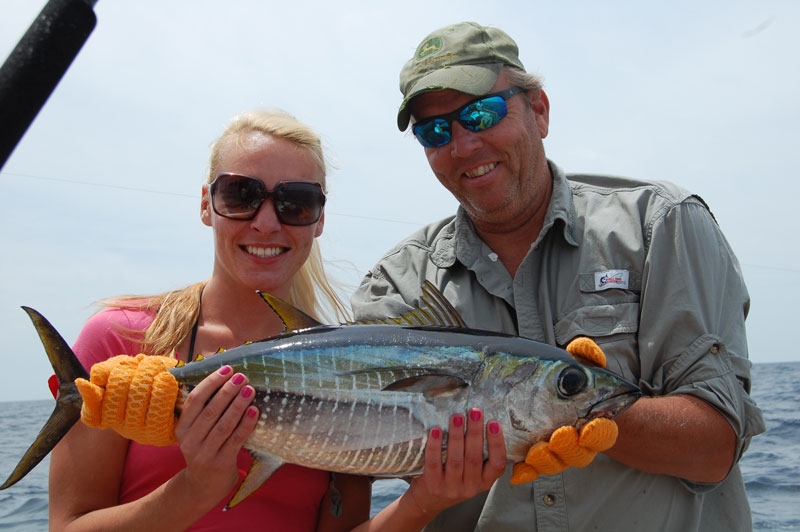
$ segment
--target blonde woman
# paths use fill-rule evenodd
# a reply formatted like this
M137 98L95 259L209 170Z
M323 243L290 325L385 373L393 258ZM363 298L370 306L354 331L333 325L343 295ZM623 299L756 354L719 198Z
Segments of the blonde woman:
M289 464L280 468L266 483L229 511L221 511L253 461L242 445L256 425L259 410L251 404L255 395L245 376L225 366L202 381L186 398L174 432L179 443L165 448L143 445L112 432L77 423L52 452L50 478L50 525L53 530L272 530L280 531L387 530L420 530L438 511L488 489L505 468L505 451L499 423L489 422L486 432L490 460L483 464L484 426L480 410L452 415L446 465L442 464L442 429L433 428L427 450L425 475L414 480L408 491L369 521L370 485L368 478L330 473ZM283 325L254 292L260 289L286 300L321 321L344 321L347 313L326 279L316 239L324 226L325 163L318 135L286 113L261 111L238 115L213 145L208 174L201 198L201 219L214 233L214 263L211 278L183 289L148 297L120 297L103 302L107 308L89 320L73 347L85 368L119 354L145 353L175 357L185 362L283 332ZM341 501L342 513L336 517L330 509Z
M255 293L256 288L275 294L317 318L341 321L346 312L326 279L316 239L322 232L324 221L325 163L318 135L283 112L250 112L236 117L212 147L209 171L201 196L201 221L214 231L214 265L210 279L179 290L149 297L126 297L104 301L107 308L89 320L75 344L74 350L86 368L113 355L145 353L172 356L186 361L282 332L283 326ZM323 528L331 512L321 512L331 484L329 473L288 464L255 493L229 512L220 511L252 459L241 447L257 421L257 409L250 404L255 394L244 376L225 368L205 380L193 393L195 406L186 408L175 428L179 444L163 448L141 445L108 430L91 429L79 422L52 452L50 479L50 524L55 530L131 530L233 529L308 530ZM368 519L370 485L338 475L336 486L349 503L335 525L346 528ZM253 201L245 205L234 193L245 189Z

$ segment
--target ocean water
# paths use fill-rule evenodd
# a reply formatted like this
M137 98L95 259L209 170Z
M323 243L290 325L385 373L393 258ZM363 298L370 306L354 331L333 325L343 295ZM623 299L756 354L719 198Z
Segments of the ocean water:
M0 530L17 531L21 532L44 531L48 530L48 479L49 455L23 479L15 485L0 492ZM53 409L55 402L51 400L26 402L0 402L0 477L5 480L34 439Z
M741 463L753 517L753 530L758 531L800 531L800 362L773 364L756 364L753 368L753 396L764 412L767 424L767 432L753 439ZM46 531L48 522L47 475L49 461L47 458L17 484L0 493L0 531ZM0 478L5 479L34 438L54 407L52 401L34 401L30 402L0 402ZM372 515L402 493L407 485L403 480L378 480L373 486Z
M784 364L755 364L753 368L753 386L752 395L762 410L767 426L767 432L754 438L740 463L753 515L754 530L800 531L800 362Z

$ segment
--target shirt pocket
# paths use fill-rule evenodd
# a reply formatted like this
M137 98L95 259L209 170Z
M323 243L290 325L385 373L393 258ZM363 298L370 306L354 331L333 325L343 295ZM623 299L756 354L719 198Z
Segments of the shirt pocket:
M638 296L635 301L608 303L610 302L600 302L578 308L568 313L556 322L555 327L556 339L559 345L565 345L574 338L580 336L587 336L595 339L614 336L620 334L634 334L638 331L639 317L639 307Z
M555 333L558 344L564 348L572 339L581 336L591 337L602 348L607 357L606 369L633 382L637 382L640 374L640 364L638 358L637 342L640 306L638 293L615 290L616 294L607 292L602 295L597 293L583 294L583 305L563 316L555 325Z

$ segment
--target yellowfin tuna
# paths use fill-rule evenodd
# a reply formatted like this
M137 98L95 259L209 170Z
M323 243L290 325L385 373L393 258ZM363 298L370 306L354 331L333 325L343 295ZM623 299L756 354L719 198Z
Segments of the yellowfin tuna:
M532 443L547 439L558 426L580 426L597 417L614 418L641 396L637 386L603 369L582 365L561 349L524 338L466 328L457 312L431 284L425 283L420 306L401 317L374 322L333 326L322 325L282 300L266 294L260 294L287 326L286 333L241 346L171 370L185 394L212 372L227 364L245 375L256 391L255 404L261 413L257 426L245 445L254 454L254 464L230 505L236 504L267 480L285 462L326 470L380 477L403 477L421 474L427 435L433 426L447 427L450 415L475 407L502 425L509 462L523 461ZM81 400L72 381L87 375L68 346L51 325L35 311L27 308L62 385L55 410L40 434L1 489L11 486L34 467L80 417Z

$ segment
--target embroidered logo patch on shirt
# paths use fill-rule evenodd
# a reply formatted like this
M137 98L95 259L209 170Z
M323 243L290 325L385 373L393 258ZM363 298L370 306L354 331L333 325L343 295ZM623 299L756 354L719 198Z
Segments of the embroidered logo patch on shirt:
M599 291L612 288L625 289L629 289L629 279L630 275L628 270L606 270L608 271L595 272L594 276L595 280L595 290Z

